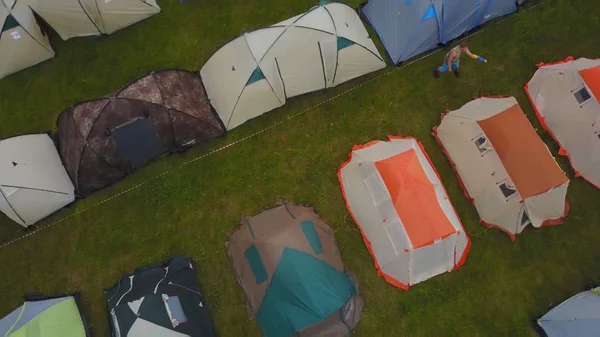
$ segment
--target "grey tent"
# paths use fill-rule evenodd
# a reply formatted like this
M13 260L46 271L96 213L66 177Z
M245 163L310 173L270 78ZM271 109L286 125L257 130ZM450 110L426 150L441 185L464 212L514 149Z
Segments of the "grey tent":
M424 1L392 0L369 0L360 10L378 34L392 62L396 64L411 58L421 53L434 48L440 43L444 44L477 27L494 18L508 14L517 10L515 0L432 0Z
M79 195L84 196L114 183L148 162L165 154L184 150L192 145L204 143L226 133L221 121L211 107L199 75L192 72L180 70L162 70L150 74L139 79L112 95L99 99L78 103L59 115L57 126L57 135L61 157Z
M0 0L0 79L6 76L24 69L54 57L55 54L50 45L48 38L38 25L32 12L28 5L27 1L21 0Z
M79 309L75 297L71 296L57 297L50 297L36 296L33 298L26 298L26 302L21 306L5 317L0 320L0 336L9 337L90 337L89 330L84 318Z
M74 201L75 195L74 187L63 165L53 142L49 136L44 134L18 136L0 141L0 210L17 223L25 227L32 225L42 219Z
M122 277L116 284L105 292L110 320L109 324L112 337L211 337L216 335L198 285L193 261L184 257L178 256L162 264L146 266L139 268L131 275Z
M595 337L600 336L600 287L577 294L559 305L538 320L538 323L549 337Z

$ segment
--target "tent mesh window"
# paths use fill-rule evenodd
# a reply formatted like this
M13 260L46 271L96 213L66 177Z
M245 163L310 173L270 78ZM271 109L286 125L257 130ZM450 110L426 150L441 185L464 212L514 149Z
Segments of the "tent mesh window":
M151 124L146 118L139 118L131 122L128 122L115 128L110 132L116 143L119 152L125 156L135 167L139 167L162 154L165 150Z
M491 150L491 148L488 142L486 137L484 135L480 135L475 139L474 143L481 155L483 155Z
M585 87L581 89L574 93L574 95L577 100L579 104L583 104L583 103L591 98L591 96Z
M79 195L84 196L113 184L149 161L163 154L181 151L193 145L204 143L225 134L225 128L212 108L204 90L200 76L192 72L180 70L165 70L152 73L133 82L119 91L106 97L76 104L62 113L58 118L57 135L61 157Z
M508 199L516 194L516 189L507 182L504 182L499 184L499 187L504 196L504 197Z
M520 222L520 226L523 227L524 227L530 224L531 222L529 217L525 208L523 207L522 213L520 218L521 218Z

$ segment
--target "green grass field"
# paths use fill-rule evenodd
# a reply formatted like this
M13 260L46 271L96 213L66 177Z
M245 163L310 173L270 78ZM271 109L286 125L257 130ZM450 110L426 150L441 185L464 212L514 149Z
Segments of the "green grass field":
M241 126L224 138L180 155L167 157L141 170L125 180L39 223L40 228L72 214L76 215L0 250L0 317L21 304L23 294L32 292L53 293L81 292L83 307L95 336L109 335L102 290L142 264L159 262L181 253L197 261L199 279L220 336L260 336L258 325L247 317L243 292L236 283L223 245L242 217L272 206L280 199L314 205L335 232L346 268L358 276L366 306L356 336L535 336L530 321L583 288L587 284L600 281L600 191L580 178L575 178L565 158L556 158L572 180L568 195L572 211L563 225L539 230L528 228L514 243L499 230L487 230L479 224L477 213L461 192L450 165L429 133L445 109L456 109L480 93L514 95L554 154L558 146L541 130L522 87L533 74L538 61L557 61L568 57L600 57L600 10L596 0L551 0L538 7L487 25L486 30L468 39L472 50L490 60L487 64L465 59L460 80L449 75L435 81L431 73L444 56L442 51L406 67L388 68L332 89L292 99L287 105ZM155 69L178 67L195 71L223 44L245 31L276 23L307 10L316 0L197 0L182 4L175 0L159 1L164 13L103 39L75 39L63 43L56 35L50 36L58 57L0 81L0 138L54 129L57 114L76 101L100 97ZM356 227L346 210L335 172L354 145L390 135L416 136L428 151L471 238L473 247L464 267L429 280L406 292L393 287L376 275L373 262ZM18 226L0 214L0 242L23 234ZM224 150L184 165L188 161L282 121L279 125ZM336 98L291 119L289 117L339 94ZM101 201L142 183L144 184L99 205ZM156 175L171 170L168 174L152 180Z

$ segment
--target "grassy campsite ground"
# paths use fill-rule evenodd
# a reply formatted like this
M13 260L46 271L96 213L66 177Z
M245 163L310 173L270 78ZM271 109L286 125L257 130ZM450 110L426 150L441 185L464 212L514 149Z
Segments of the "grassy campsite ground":
M549 307L582 290L585 284L600 281L600 191L581 179L573 179L568 194L572 212L564 225L540 230L529 228L513 244L505 234L479 226L476 211L463 196L449 164L429 133L445 108L457 108L479 93L515 95L535 126L539 127L522 87L532 74L538 61L558 61L568 56L600 57L600 11L596 0L551 0L537 8L489 25L486 30L470 38L471 49L489 59L488 65L465 59L460 80L448 75L436 81L431 74L442 58L441 52L406 67L386 69L332 89L293 99L285 106L235 129L227 138L154 163L121 182L40 223L42 227L69 215L75 216L0 250L0 316L20 305L24 292L62 293L81 291L84 310L96 336L107 336L108 330L102 290L136 267L181 254L194 258L199 266L198 275L220 336L259 336L258 326L247 318L243 293L236 283L223 245L243 216L259 212L281 198L315 206L334 229L347 268L359 275L366 307L356 336L534 336L530 320L545 313ZM196 0L182 4L174 0L162 0L162 14L104 39L76 39L65 42L51 35L58 57L0 81L0 138L53 129L58 113L77 101L101 96L152 70L177 67L195 70L223 44L243 32L284 20L311 7L315 0ZM385 138L388 134L418 136L428 151L474 244L464 268L426 281L407 292L392 287L375 274L372 259L345 208L335 172L354 144ZM181 164L280 121L280 125L219 152L185 165ZM3 214L0 218L0 241L23 234ZM95 207L98 202L142 183L139 187ZM292 119L287 118L334 96L335 98ZM545 133L538 130L554 154L558 148ZM571 178L574 174L563 157L556 159ZM168 174L152 180L157 174L171 170ZM369 80L358 89L348 90Z

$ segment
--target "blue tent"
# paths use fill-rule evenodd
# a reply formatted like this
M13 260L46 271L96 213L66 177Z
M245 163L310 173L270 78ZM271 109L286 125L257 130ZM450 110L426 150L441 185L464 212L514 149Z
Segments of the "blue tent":
M490 20L513 12L517 10L516 0L369 0L361 10L382 41L393 63L397 64L435 47L440 43L444 44L481 25Z
M543 328L548 337L597 337L600 333L600 287L577 294L559 305L538 320L538 324Z

